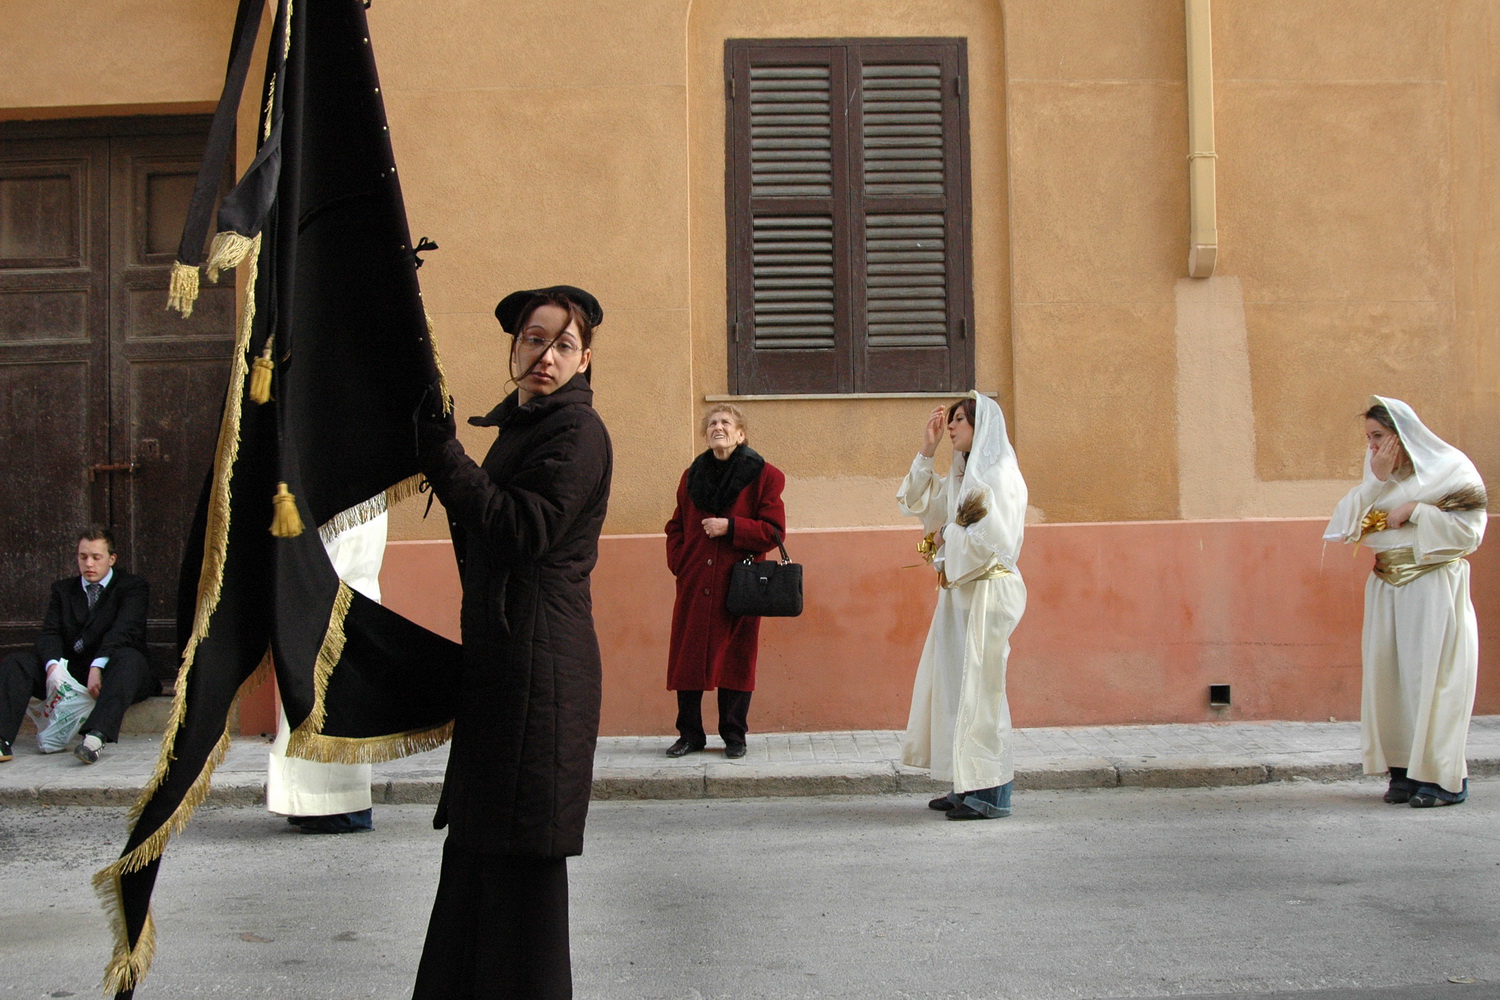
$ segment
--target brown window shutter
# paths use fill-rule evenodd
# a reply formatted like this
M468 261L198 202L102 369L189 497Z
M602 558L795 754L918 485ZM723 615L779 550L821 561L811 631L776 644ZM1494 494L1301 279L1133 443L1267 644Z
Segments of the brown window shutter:
M894 42L846 40L819 42L728 41L726 55L731 391L744 394L964 389L972 376L972 348L961 332L969 312L965 110L957 83L964 57L962 40Z
M963 333L969 302L963 134L967 120L958 83L963 54L960 42L900 44L861 43L857 48L859 88L851 124L857 135L855 273L861 276L854 289L855 331L864 333L855 352L863 391L960 391L969 388L971 352Z

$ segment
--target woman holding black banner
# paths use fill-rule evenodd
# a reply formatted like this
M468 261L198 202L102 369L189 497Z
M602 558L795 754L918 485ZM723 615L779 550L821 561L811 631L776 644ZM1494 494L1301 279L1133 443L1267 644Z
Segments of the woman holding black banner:
M439 884L414 991L414 1000L512 997L539 1000L571 997L566 858L581 853L600 710L600 655L592 617L589 584L610 489L613 457L609 437L593 406L589 377L592 333L603 317L592 294L566 285L507 295L495 312L511 339L509 361L514 392L475 424L499 432L482 465L473 463L455 437L452 418L429 412L418 422L420 464L448 515L463 585L461 682L454 692L456 716L446 778L434 825L448 830Z
M724 740L726 758L745 756L749 706L754 688L760 617L731 615L725 607L733 564L748 557L756 557L775 547L785 534L784 475L748 445L745 416L736 406L722 402L711 407L704 416L700 428L708 448L685 471L678 486L676 507L666 527L667 563L676 578L667 689L677 692L679 737L665 753L674 758L705 749L707 742L701 712L703 691L718 688L719 733Z

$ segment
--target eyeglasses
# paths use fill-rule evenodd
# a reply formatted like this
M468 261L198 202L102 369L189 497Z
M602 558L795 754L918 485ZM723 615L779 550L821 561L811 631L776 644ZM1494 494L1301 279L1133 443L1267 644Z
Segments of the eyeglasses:
M520 346L528 353L539 354L544 353L549 346L560 358L567 359L580 353L582 349L579 345L568 340L557 340L533 334L523 334L518 337Z

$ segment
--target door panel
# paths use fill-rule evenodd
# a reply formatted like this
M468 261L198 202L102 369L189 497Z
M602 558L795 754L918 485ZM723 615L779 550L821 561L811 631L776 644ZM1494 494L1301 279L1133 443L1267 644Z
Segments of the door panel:
M29 647L40 624L51 580L76 572L73 533L107 507L106 483L88 481L87 467L107 460L107 343L100 335L107 318L108 241L107 236L108 142L101 139L57 139L41 141L0 142L0 484L0 648Z
M175 673L176 601L182 547L203 480L211 465L232 342L235 293L232 277L215 284L203 283L191 318L164 308L170 275L203 148L201 136L114 138L111 142L111 304L110 317L111 399L110 450L115 464L130 463L134 468L112 473L111 517L122 549L130 555L132 571L149 578L152 597L148 629L153 661L164 675Z

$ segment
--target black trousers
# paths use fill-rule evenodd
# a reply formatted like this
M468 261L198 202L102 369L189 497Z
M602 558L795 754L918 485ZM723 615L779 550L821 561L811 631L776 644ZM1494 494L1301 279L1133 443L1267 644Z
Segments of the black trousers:
M413 993L413 1000L568 1000L573 996L569 942L566 861L471 852L455 845L451 837L445 842L440 879Z
M735 690L719 687L717 693L719 724L719 733L726 745L745 745L748 727L748 712L753 692ZM678 708L676 727L680 735L694 745L702 745L707 741L703 724L701 707L703 691L679 690L677 694Z
M116 742L124 713L128 706L160 691L145 656L135 649L122 649L112 654L102 672L100 693L90 716L80 731L99 730L108 742ZM0 740L14 742L30 698L43 699L46 695L46 669L41 657L34 650L24 650L7 655L0 663ZM86 682L88 667L84 666L82 679L74 672L74 679ZM70 674L74 665L69 663Z

